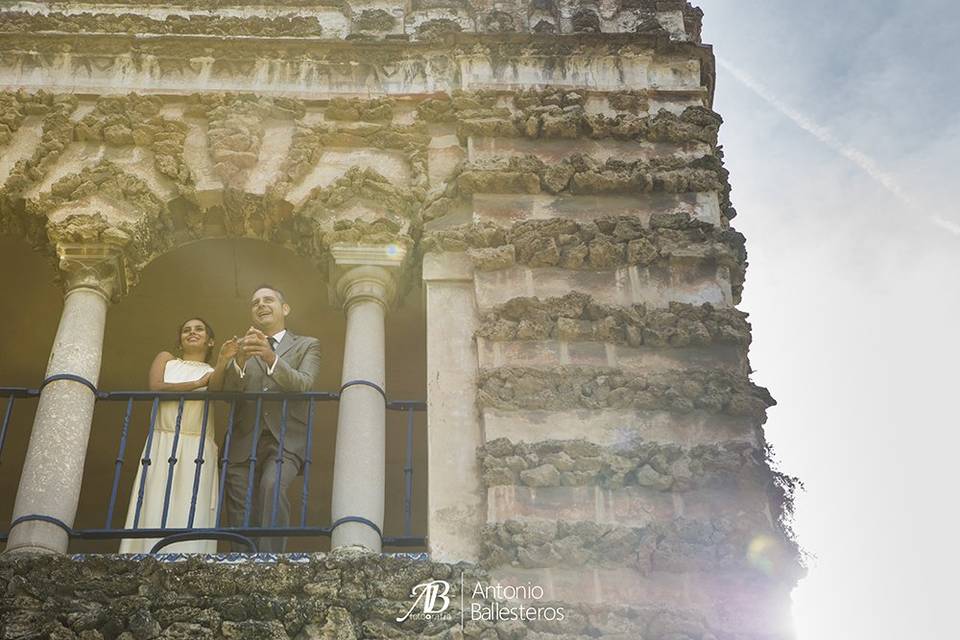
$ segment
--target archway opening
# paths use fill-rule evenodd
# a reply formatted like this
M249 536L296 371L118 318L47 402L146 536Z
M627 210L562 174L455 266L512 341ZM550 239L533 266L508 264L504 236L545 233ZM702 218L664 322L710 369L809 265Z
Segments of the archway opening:
M295 333L317 337L323 346L323 369L315 390L336 391L340 384L345 324L343 312L328 301L328 284L314 264L275 244L247 239L209 239L183 246L158 257L143 270L139 284L108 312L99 389L107 391L146 390L149 365L160 350L174 351L177 329L183 320L200 315L215 328L218 349L223 339L245 333L250 324L249 295L258 284L269 283L283 290L292 308L287 327ZM122 528L131 496L136 500L134 481L149 422L150 402L134 402L112 518L107 521L126 402L98 401L91 432L75 529ZM1 310L31 337L26 343L9 334L0 338L4 355L12 349L17 354L4 363L0 383L7 386L36 386L42 378L62 305L62 296L47 273L42 285L33 274L27 284L5 282ZM425 399L426 344L424 312L419 289L414 286L387 317L386 389L390 399ZM316 402L306 524L313 527L329 526L338 403ZM402 535L407 415L388 411L385 536ZM426 415L418 412L414 417L412 536L426 535ZM4 456L4 521L9 521L33 413L18 407L18 422L11 427L11 438ZM72 540L69 551L79 553L108 553L118 550L117 540ZM330 548L327 537L290 537L286 551L322 551ZM3 256L16 274L41 259L24 247ZM291 527L299 524L303 477L297 478L290 487ZM222 451L228 412L226 403L213 403L217 442ZM28 292L27 300L17 300L22 289Z

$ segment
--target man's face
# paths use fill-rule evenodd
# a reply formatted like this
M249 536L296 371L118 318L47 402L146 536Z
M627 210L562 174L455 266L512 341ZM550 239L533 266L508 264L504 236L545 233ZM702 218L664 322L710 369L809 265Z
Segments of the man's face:
M289 313L290 306L281 302L279 294L274 290L267 288L262 288L253 293L251 307L252 320L255 327L270 335L284 328L285 318Z

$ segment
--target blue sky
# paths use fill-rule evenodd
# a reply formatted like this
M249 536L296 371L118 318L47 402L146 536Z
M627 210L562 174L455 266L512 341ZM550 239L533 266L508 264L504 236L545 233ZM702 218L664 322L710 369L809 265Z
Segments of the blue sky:
M960 4L951 0L699 0L706 14L704 36L721 60L715 107L726 120L721 134L739 215L733 224L747 236L750 263L743 304L755 328L751 357L755 381L770 388L780 405L771 411L766 429L785 471L802 478L808 489L799 497L795 528L809 557L810 574L794 593L794 614L799 640L900 639L906 637L949 637L956 633L953 620L960 561L957 452L960 447L960 419L954 400L960 393L960 202L956 192L960 146Z

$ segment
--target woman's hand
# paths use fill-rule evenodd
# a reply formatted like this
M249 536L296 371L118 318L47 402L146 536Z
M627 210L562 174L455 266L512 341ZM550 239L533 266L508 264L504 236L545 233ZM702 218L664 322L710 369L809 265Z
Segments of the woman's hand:
M239 351L239 345L236 338L231 338L223 343L219 351L218 360L225 364L232 358L236 357Z
M196 384L195 389L200 389L207 386L211 377L213 372L208 372L194 383Z

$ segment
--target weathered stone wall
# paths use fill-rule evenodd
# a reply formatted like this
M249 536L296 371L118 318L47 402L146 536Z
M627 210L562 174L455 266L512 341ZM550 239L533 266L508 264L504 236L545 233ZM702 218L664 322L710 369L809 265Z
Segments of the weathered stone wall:
M349 550L274 563L209 564L199 560L171 563L106 556L90 556L80 561L62 557L21 556L0 558L0 637L7 639L47 638L61 640L195 640L220 638L258 640L334 640L424 638L451 640L458 638L560 640L600 637L654 640L749 640L766 636L717 632L697 611L680 607L578 605L539 600L537 606L563 608L563 621L529 616L522 620L491 622L489 614L493 606L516 607L518 602L496 597L495 583L483 568L385 557ZM426 620L415 616L397 623L412 606L411 590L417 583L441 579L450 583L448 617ZM593 548L629 555L632 532ZM726 533L684 530L677 535L692 540ZM666 543L644 542L657 547L653 557L670 557ZM470 616L473 605L482 606L486 615ZM539 537L554 539L558 532L543 532ZM515 539L519 530L510 526Z
M730 226L736 214L717 136L722 119L712 110L714 55L700 40L700 10L677 0L359 1L244 3L161 0L135 3L11 3L0 11L0 232L18 233L49 254L57 242L98 241L122 247L130 287L146 263L177 246L207 237L249 237L283 245L326 270L334 243L405 248L404 284L426 286L429 392L430 549L436 560L477 562L491 581L543 586L547 598L577 609L571 629L508 625L466 633L483 638L615 637L707 640L787 637L789 593L799 574L796 546L787 533L792 482L771 469L762 428L772 397L749 380L750 325L737 309L747 268L744 238ZM65 637L190 637L409 637L383 614L401 608L418 579L451 576L450 566L320 557L308 565L221 567L98 560L88 564L49 559L4 563L9 636L49 624ZM458 637L457 632L431 625L420 636ZM61 593L39 576L51 570L65 587Z

